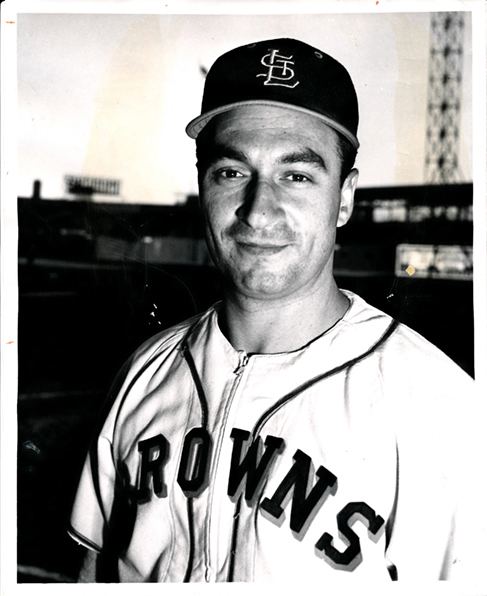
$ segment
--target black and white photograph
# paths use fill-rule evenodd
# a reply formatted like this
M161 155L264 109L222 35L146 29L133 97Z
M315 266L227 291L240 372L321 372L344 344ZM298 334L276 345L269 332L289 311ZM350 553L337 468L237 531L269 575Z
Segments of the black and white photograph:
M26 584L86 584L157 584L288 584L387 591L397 585L454 586L471 595L487 592L487 375L485 41L486 16L484 2L237 2L162 4L126 2L7 2L2 9L2 383L2 583L7 593L30 589Z

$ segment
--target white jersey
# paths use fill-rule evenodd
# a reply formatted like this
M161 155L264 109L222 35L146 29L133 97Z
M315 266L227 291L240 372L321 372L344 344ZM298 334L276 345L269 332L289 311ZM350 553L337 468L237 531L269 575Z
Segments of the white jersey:
M476 510L475 465L478 449L470 445L476 414L472 380L441 352L415 332L376 309L351 292L344 292L351 302L348 311L335 326L299 350L286 353L249 355L235 350L218 328L218 306L150 339L134 354L84 468L72 514L70 535L79 542L99 553L99 580L155 582L297 580L322 581L350 577L361 580L425 580L475 578L483 573L485 553L479 552L482 510Z

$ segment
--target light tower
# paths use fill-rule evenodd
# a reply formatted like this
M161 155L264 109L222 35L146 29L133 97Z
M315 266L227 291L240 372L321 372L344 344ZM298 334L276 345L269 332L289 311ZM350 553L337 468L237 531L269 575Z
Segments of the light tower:
M460 114L462 70L463 60L464 19L462 13L444 12L432 14L431 19L429 75L425 163L425 182L435 184L460 182L461 178L458 163L459 124Z

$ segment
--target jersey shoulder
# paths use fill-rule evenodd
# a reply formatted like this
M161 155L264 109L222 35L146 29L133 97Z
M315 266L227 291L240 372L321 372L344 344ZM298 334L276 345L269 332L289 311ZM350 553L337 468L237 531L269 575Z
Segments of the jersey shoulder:
M185 337L196 327L204 328L216 309L216 304L204 312L187 319L152 336L142 343L125 362L118 372L111 386L107 396L100 411L98 433L111 436L112 431L118 417L118 413L123 403L134 401L134 408L149 390L155 378L166 374L173 369Z
M399 423L416 429L418 441L423 428L425 438L431 435L431 430L435 428L437 433L445 435L443 444L447 443L455 428L468 428L479 407L475 383L471 377L445 353L424 337L406 325L400 323L380 351L379 365L384 389L398 417ZM440 425L444 430L439 430Z
M184 339L196 325L203 324L213 315L216 309L216 304L204 311L166 329L150 337L146 340L137 348L129 359L127 364L130 369L137 369L141 367L153 358L157 356L163 356L178 348Z
M389 343L384 346L384 359L390 365L394 372L411 373L413 377L420 374L419 381L429 376L437 384L454 379L460 383L470 384L474 381L463 369L438 347L413 329L403 323L399 323L395 332L391 337Z
M369 334L377 339L385 326L393 332L386 331L384 341L379 341L376 353L380 368L380 373L389 384L395 384L399 387L414 387L416 391L423 387L430 389L447 388L451 386L452 390L459 386L468 387L473 386L473 379L456 363L445 353L422 335L408 326L398 321L394 322L391 316L371 305L355 294L346 292L353 300L354 312L350 318L351 328L355 334L361 329L362 336Z

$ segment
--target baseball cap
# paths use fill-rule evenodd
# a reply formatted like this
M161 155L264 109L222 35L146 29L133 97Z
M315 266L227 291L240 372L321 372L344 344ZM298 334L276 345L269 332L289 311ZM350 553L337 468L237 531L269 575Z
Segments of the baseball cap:
M218 58L207 74L203 96L201 114L189 122L185 131L194 140L213 117L236 107L253 104L286 107L314 115L341 134L357 149L359 144L356 134L358 125L358 104L355 88L348 72L342 64L324 52L296 39L282 38L256 42L233 49Z

